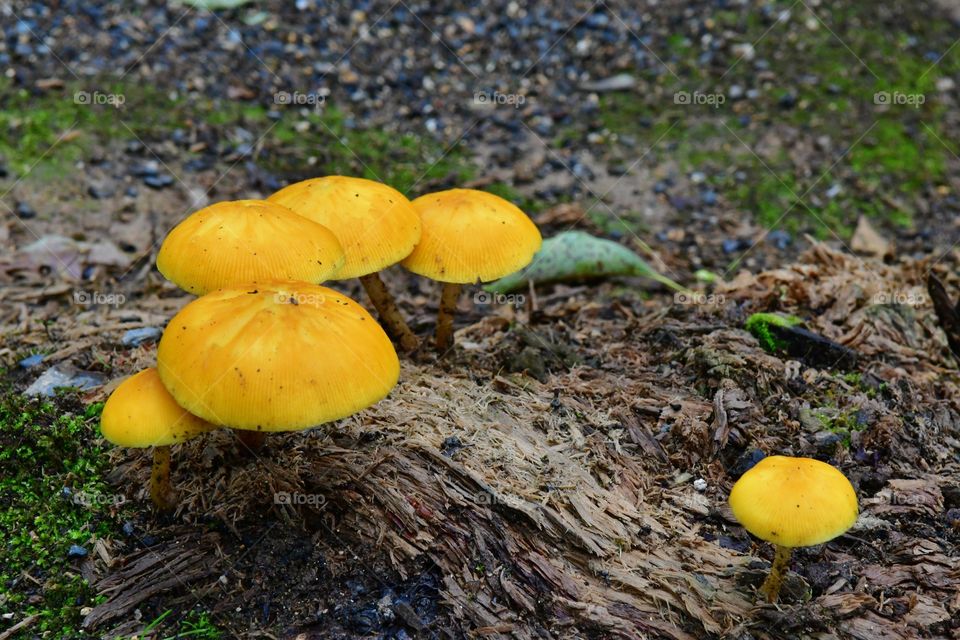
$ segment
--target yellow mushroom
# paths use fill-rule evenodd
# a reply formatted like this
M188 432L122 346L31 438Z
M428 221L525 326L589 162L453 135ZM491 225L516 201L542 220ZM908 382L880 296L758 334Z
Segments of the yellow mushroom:
M339 269L344 261L343 250L335 235L322 225L306 219L278 204L261 200L238 200L218 203L197 211L182 221L167 235L158 253L157 267L164 276L188 292L199 295L227 286L246 284L266 279L291 279L314 283L322 282Z
M420 241L411 254L400 263L410 271L443 283L436 333L436 347L443 352L453 343L453 318L461 285L495 280L521 269L529 264L540 247L542 239L539 230L521 210L509 202L493 194L471 189L455 189L420 196L412 204L421 217L422 233Z
M385 398L399 378L399 363L395 349L383 330L363 307L340 292L323 287L295 281L267 281L245 288L224 288L201 297L186 305L169 323L158 345L158 367L161 379L179 404L212 423L250 432L255 447L266 432L302 430L352 414Z
M732 488L729 498L729 504L737 520L754 536L774 544L777 552L769 574L760 591L770 603L776 601L793 548L817 545L842 535L856 522L859 510L855 490L845 476L833 466L813 459L770 455L762 460L739 479Z
M420 218L408 199L398 191L384 184L360 178L341 176L326 176L292 184L271 195L269 201L282 205L330 229L338 238L346 255L344 263L332 278L339 280L359 278L387 331L397 340L404 351L413 351L418 345L418 340L403 319L393 299L378 274L382 270L397 263L411 253L421 236Z
M101 416L101 432L104 438L116 445L134 448L153 448L153 465L150 490L152 500L159 509L170 509L175 505L171 495L169 475L170 465L170 445L183 442L217 427L180 407L161 382L156 368L148 368L124 380L113 392L105 404Z

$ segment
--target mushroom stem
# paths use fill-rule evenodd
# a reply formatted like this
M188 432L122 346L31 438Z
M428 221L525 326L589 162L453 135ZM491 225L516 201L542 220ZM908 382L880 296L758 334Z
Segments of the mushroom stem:
M436 329L436 347L438 351L443 352L453 346L453 317L456 310L458 300L461 288L461 284L449 283L443 283Z
M792 553L792 548L775 545L775 555L770 572L760 589L760 593L765 596L767 601L771 603L776 602L785 575L789 564Z
M403 318L393 298L387 289L377 272L359 277L359 279L377 311L378 315L388 334L400 343L401 349L405 352L413 352L419 345L419 341Z
M170 446L154 446L150 490L151 499L158 510L165 511L173 509L175 504L172 498L172 493L170 481L170 463L171 457Z
M262 448L266 440L266 432L261 431L245 430L236 429L234 431L238 440L241 445L241 453L248 454L253 454Z

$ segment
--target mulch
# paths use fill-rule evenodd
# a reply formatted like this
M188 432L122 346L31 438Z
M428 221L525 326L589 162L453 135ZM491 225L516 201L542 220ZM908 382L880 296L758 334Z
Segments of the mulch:
M86 625L97 633L135 632L153 612L200 603L239 637L360 637L379 631L421 637L646 637L863 638L958 637L960 615L957 509L960 505L960 376L925 292L926 275L932 266L953 293L960 291L954 253L937 266L929 260L870 261L814 242L795 264L757 274L744 273L714 289L713 305L676 305L657 295L646 298L622 290L638 282L554 288L523 308L501 307L485 316L464 314L455 353L441 360L426 352L403 364L401 382L387 400L346 420L303 433L272 435L257 459L242 457L227 429L174 448L179 509L170 519L150 517L145 489L150 463L143 452L115 450L113 483L144 508L140 527L155 540L101 540L105 553L91 555L86 571L106 600L87 614ZM751 538L733 519L725 498L738 475L763 453L813 456L836 464L857 487L863 513L851 532L825 545L797 551L779 606L764 604L755 596L773 549ZM750 312L779 310L804 316L812 330L860 352L855 375L771 356L740 326ZM151 348L119 349L112 317L134 312L100 309L93 348L115 378L151 362ZM143 322L154 322L185 300L160 289L143 295ZM409 586L426 582L432 585L419 600L398 596ZM276 494L319 496L310 504L277 503ZM403 294L403 310L426 321L427 313Z

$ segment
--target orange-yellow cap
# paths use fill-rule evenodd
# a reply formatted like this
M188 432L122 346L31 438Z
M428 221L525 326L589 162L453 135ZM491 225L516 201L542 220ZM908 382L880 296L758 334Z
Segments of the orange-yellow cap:
M299 214L327 227L337 236L346 255L345 263L332 278L347 279L374 273L398 262L408 255L420 239L421 231L420 218L408 199L398 191L384 184L361 178L341 176L325 176L292 184L271 195L268 200L287 207Z
M421 216L422 238L413 251L401 264L410 271L440 282L466 284L497 279L517 271L528 265L542 244L540 232L530 219L516 206L493 194L471 189L454 189L421 196L411 203Z
M148 368L125 379L112 393L103 407L101 418L101 432L104 438L117 445L134 448L144 448L154 446L164 446L180 443L217 427L180 407L161 382L156 368Z
M158 368L163 382L181 405L210 422L239 429L270 431L296 431L348 416L384 398L399 380L399 359L389 338L365 309L342 293L320 286L290 281L265 281L247 288L226 288L207 294L186 305L169 323L158 345Z
M759 538L784 547L800 547L816 545L830 540L844 533L856 522L858 515L858 503L855 491L846 477L833 466L813 459L770 455L762 460L740 478L731 490L729 503L736 518L749 532Z
M292 279L315 283L325 280L343 264L344 256L340 243L330 230L275 203L261 200L238 200L218 203L197 211L178 224L166 237L158 254L157 267L164 276L188 292L200 295L219 288L270 279Z

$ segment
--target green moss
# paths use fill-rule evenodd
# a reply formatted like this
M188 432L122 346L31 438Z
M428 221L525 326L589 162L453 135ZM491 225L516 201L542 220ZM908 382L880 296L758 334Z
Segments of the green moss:
M863 379L861 372L849 372L842 375L842 379L849 384L856 387L860 387L862 383Z
M857 411L848 411L844 412L832 407L822 407L812 412L824 429L839 436L844 447L850 448L851 442L851 434L854 432L860 432L866 429L867 425L859 421Z
M141 637L161 637L165 640L179 640L188 638L192 640L218 640L224 636L212 620L208 612L198 609L190 609L177 623L172 620L173 610L167 610L144 628ZM163 635L158 634L163 629Z
M54 637L73 637L79 633L80 608L95 604L95 595L66 555L72 544L84 546L92 553L91 541L95 538L116 536L120 528L121 516L110 498L113 492L104 481L108 461L96 428L102 404L84 409L74 397L62 397L53 402L27 399L6 390L0 400L0 501L5 507L0 513L0 537L3 541L0 562L0 601L4 602L4 609L16 612L15 619L35 614L40 617L30 631L34 633L47 633Z
M748 318L744 326L746 330L756 337L763 347L769 352L774 353L785 350L787 346L785 342L776 336L772 328L789 328L802 324L803 320L795 316L773 313L755 313Z
M283 178L296 179L335 173L361 176L386 182L411 196L418 195L428 185L440 182L458 183L470 180L478 174L461 142L447 149L433 138L355 126L346 111L332 104L319 109L278 108L280 119L273 120L263 104L222 99L187 98L138 84L105 84L100 94L123 96L123 106L79 104L73 97L85 88L72 84L61 90L36 94L12 87L8 81L0 81L0 152L19 176L29 172L34 179L58 178L95 145L114 139L138 139L149 145L168 140L172 131L206 126L218 131L219 138L229 140L238 126L248 130L258 139L261 166Z

